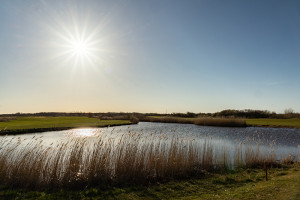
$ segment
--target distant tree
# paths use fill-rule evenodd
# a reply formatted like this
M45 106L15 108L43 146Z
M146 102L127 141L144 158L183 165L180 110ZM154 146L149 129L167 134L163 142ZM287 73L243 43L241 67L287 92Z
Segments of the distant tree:
M194 118L197 117L197 114L191 112L187 112L186 115L186 117L190 118Z
M289 109L285 109L284 112L286 114L293 114L294 112L295 111L291 108L287 108Z
M93 113L87 113L87 117L92 118L93 117Z

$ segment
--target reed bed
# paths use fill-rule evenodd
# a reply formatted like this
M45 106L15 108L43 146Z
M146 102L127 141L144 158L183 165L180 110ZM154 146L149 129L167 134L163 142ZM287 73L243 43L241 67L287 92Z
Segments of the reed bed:
M122 134L113 133L109 134L100 134L92 139L79 137L75 137L53 144L47 144L42 137L34 137L29 141L25 141L20 138L7 139L3 136L0 140L0 184L14 187L37 188L71 188L73 189L102 184L109 185L147 184L177 179L181 179L201 176L206 171L210 171L227 168L231 166L231 158L226 148L214 148L209 137L203 138L190 138L173 135L156 134L146 135L129 132ZM237 154L240 158L238 165L245 166L259 166L266 161L275 163L275 153L263 156L259 150L255 151L250 148L246 150L246 154L242 156L242 144L237 147Z
M193 124L195 120L196 119L190 118L173 117L144 117L140 120L143 121L151 122L168 123L174 123L189 124Z
M168 123L172 123L191 124L207 126L211 126L230 127L243 127L247 126L246 121L245 119L235 118L217 118L209 117L191 118L171 117L145 117L147 118L143 118L142 121L153 122Z
M245 127L246 125L246 121L245 119L231 118L197 118L194 122L194 124L198 125L209 126L213 126L230 127Z

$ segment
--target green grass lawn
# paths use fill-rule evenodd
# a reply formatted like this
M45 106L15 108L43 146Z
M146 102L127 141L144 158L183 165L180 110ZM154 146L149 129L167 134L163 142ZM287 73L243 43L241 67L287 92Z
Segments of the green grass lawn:
M300 119L298 118L295 118L291 119L247 119L246 121L247 125L251 125L256 126L254 125L261 126L272 126L291 127L295 127L300 128Z
M287 168L276 168L270 169L268 174L269 180L265 181L264 169L246 169L221 173L206 173L202 179L191 179L180 181L173 181L166 183L147 186L129 186L119 187L101 186L89 188L81 190L38 191L25 189L11 189L8 187L0 186L0 199L87 199L145 199L143 200L152 199L254 199L293 200L300 199L300 168L299 163Z
M29 129L50 128L57 128L70 127L74 128L83 127L96 127L112 125L130 124L131 122L128 120L100 120L96 118L80 117L19 117L15 119L8 122L0 122L0 130L4 130L4 129L8 130Z

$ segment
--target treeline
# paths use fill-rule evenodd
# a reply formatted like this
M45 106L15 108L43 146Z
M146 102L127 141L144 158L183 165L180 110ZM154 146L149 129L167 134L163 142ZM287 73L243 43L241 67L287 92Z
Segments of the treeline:
M200 117L227 118L270 118L277 119L296 118L300 118L300 113L295 112L291 109L286 109L284 113L285 114L277 114L276 112L272 112L267 110L256 110L248 109L242 110L226 109L228 110L223 110L219 112L213 113L193 113L189 112L185 113L173 113L169 115L174 117L195 118Z
M277 116L278 115L274 112L271 112L267 110L253 110L249 109L241 110L233 110L227 109L229 110L224 110L220 112L217 112L213 114L213 117L228 117L245 118L276 118Z
M210 117L215 118L273 118L277 119L294 118L300 118L300 113L296 113L291 109L286 109L284 114L277 114L276 112L272 112L267 110L256 110L248 109L242 110L226 109L228 110L223 110L219 112L213 113L195 113L191 112L183 113L173 113L169 114L153 113L140 113L134 112L130 113L120 112L95 113L74 112L70 113L64 112L50 112L30 113L26 113L4 114L0 115L0 120L2 116L3 117L16 117L21 116L25 117L36 116L52 117L63 116L73 116L84 117L82 116L89 117L98 118L102 120L118 119L123 120L129 119L132 120L137 120L144 121L150 116L160 116L188 118Z
M121 113L114 112L100 113L96 113L86 112L88 113L82 112L69 112L71 113L65 112L40 112L38 113L24 113L6 114L0 114L0 117L33 117L37 116L48 117L68 117L72 116L79 117L90 117L107 118L115 118L126 119L133 115L144 115L146 114L134 113L129 113L119 112Z
M300 118L300 113L296 113L291 109L286 109L284 114L278 114L275 112L271 112L267 110L253 110L249 109L241 110L233 110L227 109L229 110L224 110L220 112L217 112L212 115L214 117L226 117L245 118L272 118L276 119L295 118Z

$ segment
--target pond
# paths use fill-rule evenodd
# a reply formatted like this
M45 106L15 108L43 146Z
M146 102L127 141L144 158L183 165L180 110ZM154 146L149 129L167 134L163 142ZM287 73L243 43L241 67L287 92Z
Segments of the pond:
M54 144L61 142L65 142L74 138L83 138L92 144L95 138L101 135L113 135L115 139L126 133L135 133L146 138L150 135L167 135L171 137L175 135L180 138L186 139L194 139L200 141L209 141L210 145L216 148L226 148L230 155L234 154L234 147L241 144L245 147L257 148L258 145L262 153L271 151L276 152L276 157L279 159L291 155L296 159L299 159L300 145L300 129L286 128L274 128L252 127L234 128L224 127L199 126L192 124L157 123L145 122L141 122L135 125L111 127L107 128L87 128L48 132L27 134L12 136L6 136L5 139L14 141L21 140L23 146L30 142L32 138L42 138L45 146Z
M0 136L0 181L5 180L7 184L14 185L43 186L47 187L55 185L59 187L79 184L83 187L93 183L125 183L144 184L177 178L187 178L201 175L205 170L232 169L241 166L263 168L265 164L272 166L279 166L282 161L289 163L300 160L300 129L250 127L244 128L229 128L198 126L189 124L153 123L141 122L135 125L106 128L87 128L11 136Z

